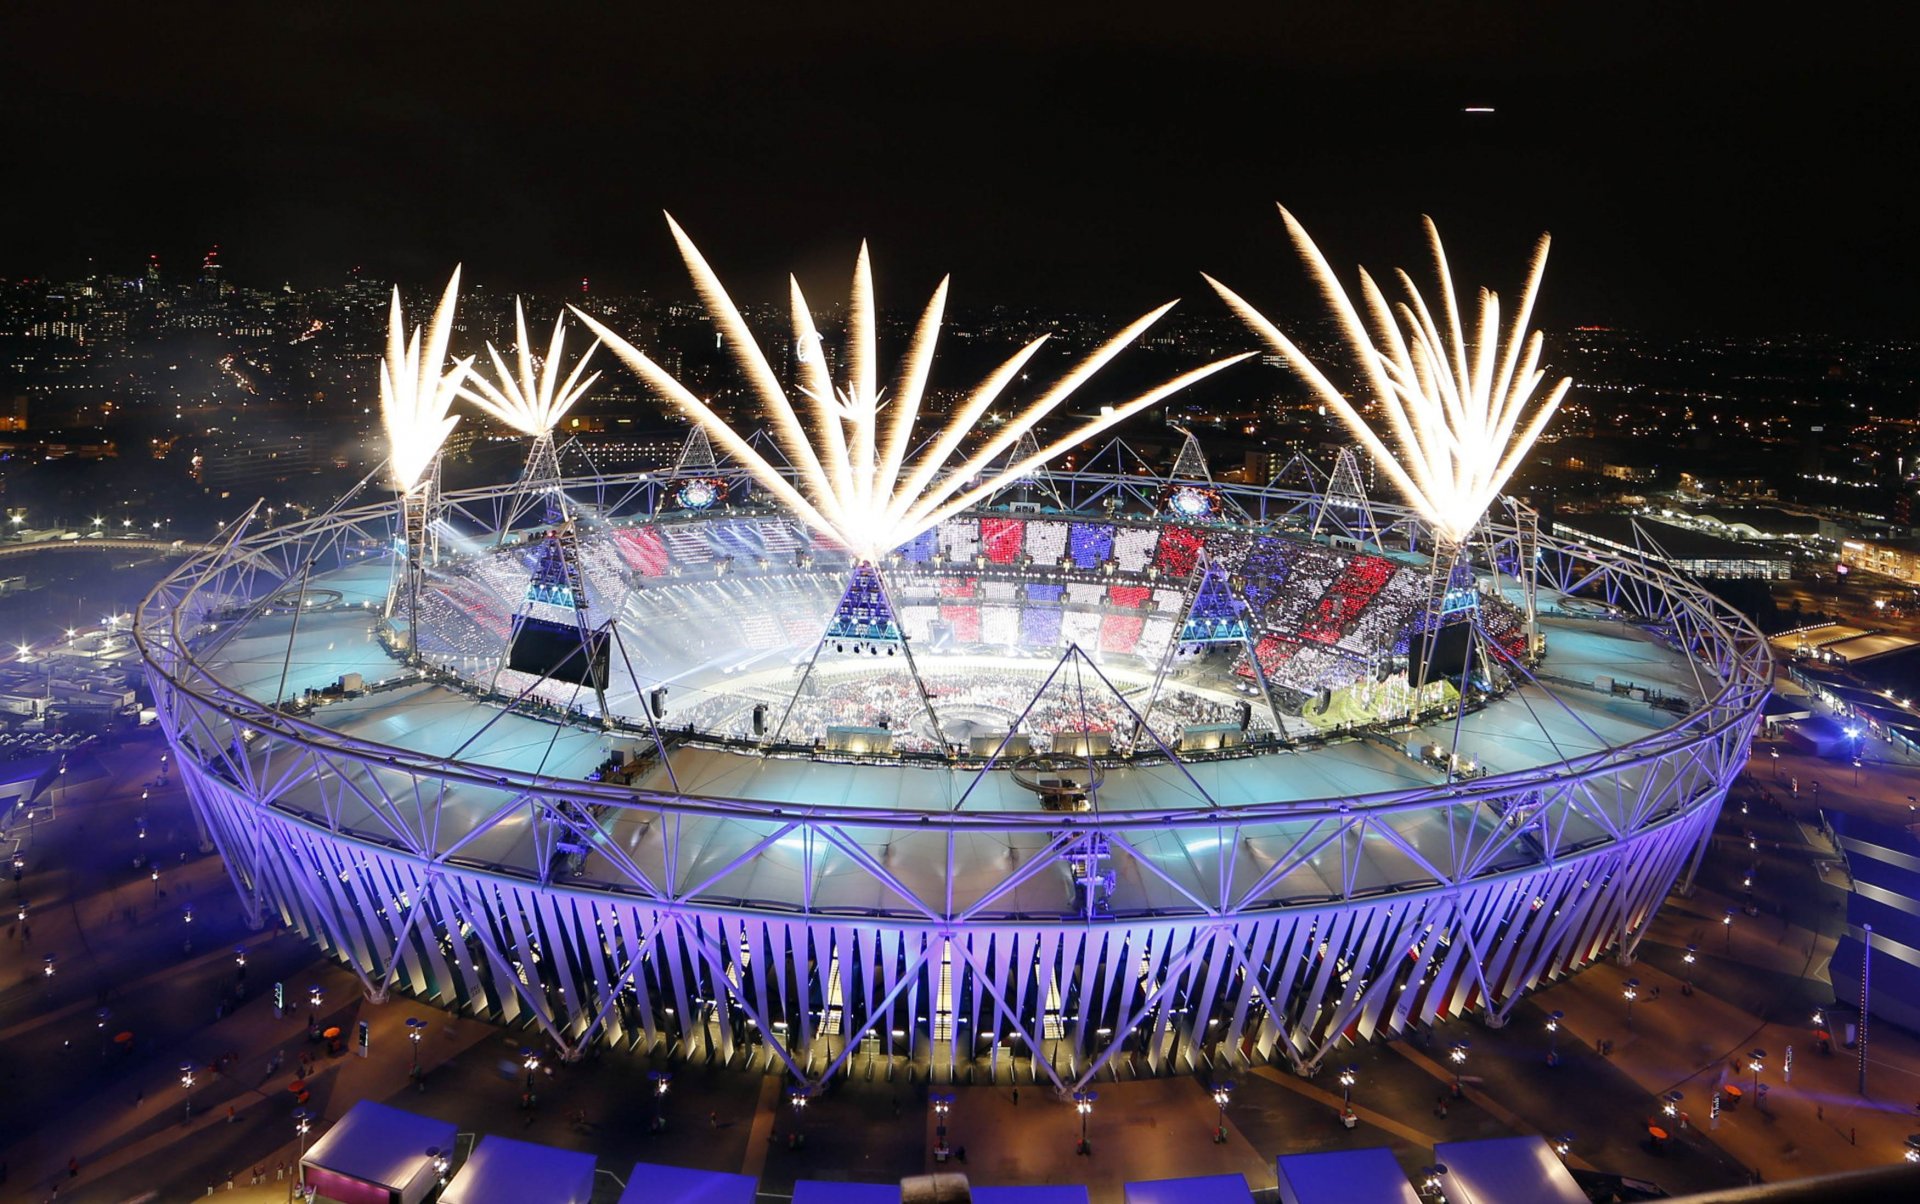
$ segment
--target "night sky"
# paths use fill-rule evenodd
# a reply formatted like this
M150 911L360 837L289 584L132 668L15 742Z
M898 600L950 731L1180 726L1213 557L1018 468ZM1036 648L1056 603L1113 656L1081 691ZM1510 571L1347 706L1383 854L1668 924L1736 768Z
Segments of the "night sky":
M1196 271L1209 270L1279 311L1312 303L1272 204L1292 207L1339 265L1424 267L1417 215L1439 220L1462 281L1513 290L1537 232L1556 236L1541 319L1683 331L1913 335L1919 247L1907 183L1920 137L1911 33L1892 4L1859 18L1845 5L1524 3L1288 4L1054 5L740 4L620 5L617 15L523 5L240 4L13 5L0 20L0 103L8 168L0 198L0 274L134 273L150 250L184 275L217 242L232 280L324 284L357 265L378 277L437 283L455 260L494 288L686 289L659 211L671 209L742 297L773 299L783 272L796 268L822 301L840 295L859 237L872 239L884 304L918 305L941 271L954 271L956 306L1029 303L1123 312L1180 294L1206 306Z

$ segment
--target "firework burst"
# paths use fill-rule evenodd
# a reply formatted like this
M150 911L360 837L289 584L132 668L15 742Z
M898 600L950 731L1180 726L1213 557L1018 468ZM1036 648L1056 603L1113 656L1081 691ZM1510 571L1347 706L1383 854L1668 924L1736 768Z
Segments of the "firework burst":
M1541 235L1510 329L1501 334L1499 297L1482 287L1471 332L1463 326L1451 272L1439 234L1431 219L1423 219L1435 260L1441 302L1438 320L1407 273L1396 271L1407 300L1391 304L1364 268L1358 273L1367 313L1363 316L1303 226L1283 207L1279 210L1297 247L1328 301L1385 423L1385 437L1291 340L1240 296L1212 277L1206 278L1235 312L1296 370L1345 423L1443 542L1463 544L1554 415L1571 383L1566 377L1540 397L1542 334L1526 330L1549 250L1549 237Z
M958 405L943 428L930 434L916 431L949 286L943 279L918 322L891 398L883 401L877 361L876 310L870 261L864 243L857 260L852 289L844 384L831 382L822 341L797 281L791 283L792 332L798 360L798 406L759 347L740 312L685 231L667 218L696 288L771 422L774 439L793 467L794 481L766 460L703 401L652 360L587 313L574 311L624 363L674 404L807 525L866 560L875 560L950 516L1016 482L1055 457L1245 356L1235 356L1194 369L1102 412L1033 452L994 464L1072 396L1079 387L1173 306L1171 302L1139 318L1086 356L1030 406L962 456L961 446L1048 338L1034 339L993 372ZM910 456L917 439L925 449Z

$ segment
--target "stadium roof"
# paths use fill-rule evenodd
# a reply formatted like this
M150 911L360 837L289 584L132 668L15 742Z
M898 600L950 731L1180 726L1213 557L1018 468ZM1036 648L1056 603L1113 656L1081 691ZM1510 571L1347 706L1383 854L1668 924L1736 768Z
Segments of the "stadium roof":
M1557 517L1553 524L1556 531L1627 549L1651 548L1646 544L1649 538L1671 559L1677 561L1774 561L1788 558L1787 549L1765 544L1742 542L1641 516L1626 514L1576 514ZM1636 523L1645 536L1637 536L1635 529Z

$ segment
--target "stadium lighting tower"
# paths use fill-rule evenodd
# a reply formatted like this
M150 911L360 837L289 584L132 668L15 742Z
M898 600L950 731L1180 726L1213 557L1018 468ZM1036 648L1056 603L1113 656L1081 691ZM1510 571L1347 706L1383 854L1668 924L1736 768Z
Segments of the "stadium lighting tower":
M503 652L499 668L509 668L521 623L537 603L570 608L585 663L591 667L593 638L586 575L581 566L573 513L563 490L553 430L600 375L582 377L599 343L592 344L567 372L564 368L565 316L557 317L544 358L534 358L522 304L516 299L516 358L514 368L491 342L486 347L497 377L493 382L476 373L459 394L491 416L532 441L513 504L500 530L501 541L537 506L544 506L543 528L525 601L514 622L515 638ZM589 670L590 680L603 717L607 713L603 675Z
M397 286L391 300L387 349L379 370L382 421L388 444L388 475L401 500L406 563L402 585L408 612L407 658L417 664L416 614L440 450L459 419L449 411L472 367L472 356L447 366L448 347L457 300L460 270L457 266L424 333L416 326L409 337ZM390 592L385 614L390 619L400 600L398 590Z
M1436 316L1406 271L1396 272L1407 300L1392 304L1365 268L1358 273L1366 312L1357 307L1327 260L1295 217L1282 206L1279 211L1295 244L1339 323L1362 380L1364 400L1356 404L1291 340L1248 302L1211 276L1205 278L1240 318L1296 371L1328 409L1339 417L1428 526L1433 536L1430 623L1437 636L1463 548L1557 410L1572 382L1564 377L1541 395L1543 334L1527 330L1551 241L1542 234L1509 328L1502 333L1499 297L1483 287L1471 323L1457 302L1453 277L1437 227L1423 218L1434 257L1440 302Z
M560 474L553 433L565 416L598 379L600 373L582 377L599 343L592 344L563 376L566 317L557 317L544 357L535 358L522 302L516 298L516 338L513 364L490 342L485 346L495 372L493 381L475 371L459 395L512 430L533 440L522 478L528 501L541 496L564 512L564 503L556 496Z

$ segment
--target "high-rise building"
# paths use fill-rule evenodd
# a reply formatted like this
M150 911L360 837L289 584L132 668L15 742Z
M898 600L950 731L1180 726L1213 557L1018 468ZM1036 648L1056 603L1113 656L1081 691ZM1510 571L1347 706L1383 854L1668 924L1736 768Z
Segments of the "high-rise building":
M199 293L206 299L215 300L219 298L221 290L219 255L219 248L217 244L209 250L204 258L197 284Z

